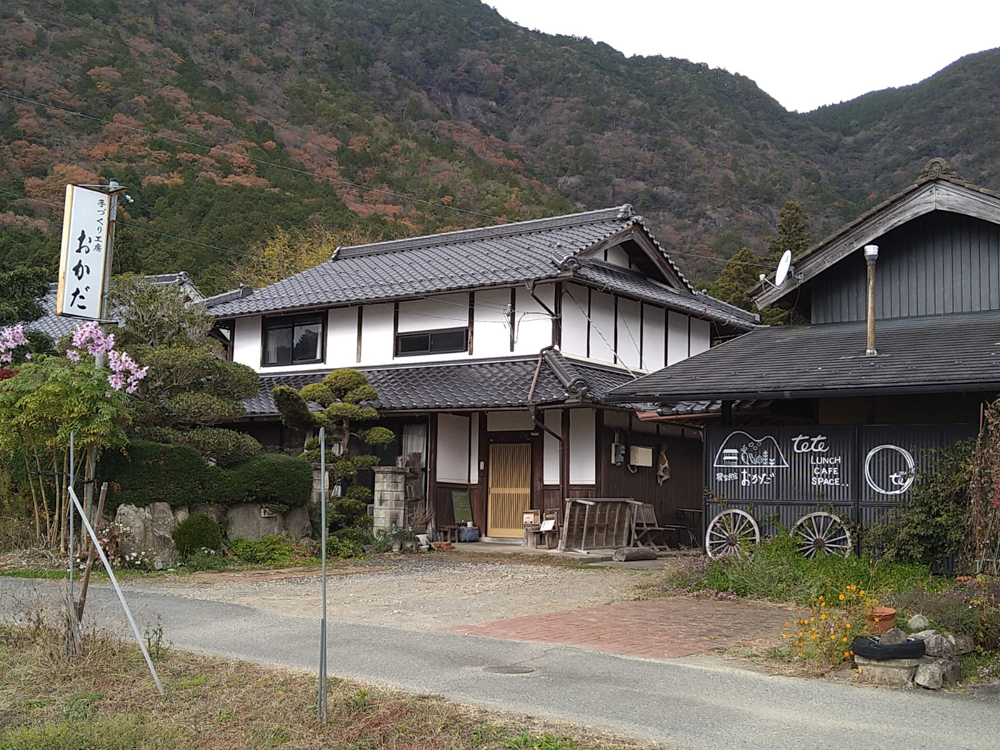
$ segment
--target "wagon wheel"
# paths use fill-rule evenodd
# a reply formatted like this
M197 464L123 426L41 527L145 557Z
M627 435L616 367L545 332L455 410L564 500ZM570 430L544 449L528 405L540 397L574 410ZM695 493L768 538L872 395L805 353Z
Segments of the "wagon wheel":
M849 556L852 549L852 537L846 526L838 516L827 512L815 512L800 518L792 529L792 537L796 540L799 552L809 559L821 554Z
M730 509L721 512L712 519L708 526L705 539L705 548L708 555L713 558L734 554L738 555L747 545L759 543L760 539L759 527L753 518L745 511L734 509Z

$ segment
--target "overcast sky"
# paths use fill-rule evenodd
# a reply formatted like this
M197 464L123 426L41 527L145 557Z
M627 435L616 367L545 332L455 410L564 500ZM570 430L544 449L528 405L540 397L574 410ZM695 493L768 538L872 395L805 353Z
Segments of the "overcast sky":
M484 0L504 16L524 27L606 42L627 55L659 55L682 58L745 75L789 110L809 111L823 105L849 100L871 91L918 83L964 55L1000 46L1000 0L950 0L943 2L884 0L817 2L813 0L632 0L618 3L605 0Z

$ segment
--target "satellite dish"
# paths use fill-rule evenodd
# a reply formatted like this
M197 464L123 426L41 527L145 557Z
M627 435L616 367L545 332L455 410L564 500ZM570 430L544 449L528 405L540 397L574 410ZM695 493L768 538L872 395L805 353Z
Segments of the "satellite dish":
M791 250L786 250L781 257L775 275L775 286L780 287L783 285L787 278L791 265L792 255Z

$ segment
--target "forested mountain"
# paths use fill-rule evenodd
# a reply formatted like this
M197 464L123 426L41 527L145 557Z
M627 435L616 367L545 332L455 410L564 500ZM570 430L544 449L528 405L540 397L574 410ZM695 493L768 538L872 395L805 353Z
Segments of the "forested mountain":
M507 21L478 0L280 0L240 4L191 0L6 0L0 7L0 265L35 263L54 267L64 183L119 180L135 201L123 209L116 266L143 272L190 270L203 290L215 292L235 284L233 265L277 228L359 229L373 237L395 237L632 202L667 248L691 274L705 278L743 244L761 249L785 200L799 200L810 216L817 237L910 183L930 156L944 156L967 179L1000 189L999 94L993 82L1000 65L1000 50L966 57L924 82L804 114L789 113L746 77L675 58L627 58L605 44L529 31Z

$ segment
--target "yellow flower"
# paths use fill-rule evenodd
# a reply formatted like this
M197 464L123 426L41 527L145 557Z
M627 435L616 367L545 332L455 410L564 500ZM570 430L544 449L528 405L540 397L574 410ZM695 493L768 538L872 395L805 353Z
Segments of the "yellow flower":
M844 600L845 598L844 594L840 594L839 597L840 600Z
M799 652L798 655L800 658L803 657L803 653L801 652Z
M785 622L784 625L785 628L790 627L790 623L789 622Z
M842 639L843 642L847 642L848 640L848 639L845 635Z
M825 620L826 619L826 615L825 613L821 615L821 620Z
M850 623L846 623L846 628L849 629L851 628L851 624Z
M864 596L866 592L862 589L860 592L860 595Z

